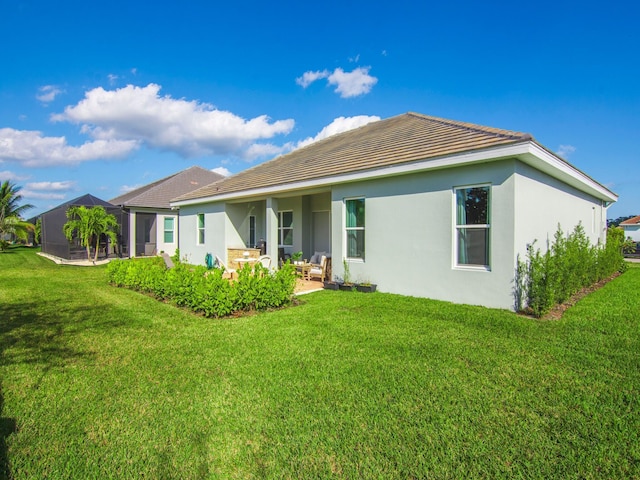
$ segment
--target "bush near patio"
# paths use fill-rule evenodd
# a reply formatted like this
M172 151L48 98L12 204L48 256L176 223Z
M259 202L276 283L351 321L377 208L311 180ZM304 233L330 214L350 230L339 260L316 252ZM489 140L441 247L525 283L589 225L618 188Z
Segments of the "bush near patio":
M254 267L247 265L238 272L238 278L232 282L223 277L223 269L210 269L178 262L172 269L167 269L161 257L154 257L143 259L117 260L110 262L107 268L108 281L115 286L124 287L150 294L161 300L168 300L179 306L187 307L197 313L201 313L208 317L220 318L240 312L259 311L281 307L291 302L295 284L295 268L291 265L287 264L277 271L273 272L259 264Z
M536 240L527 246L527 253L525 261L518 259L515 295L517 309L541 317L548 313L554 305L562 304L579 291L624 270L626 266L622 253L624 240L624 231L617 227L610 227L607 231L606 245L591 245L581 224L578 224L567 237L559 226L553 241L544 254L535 247Z

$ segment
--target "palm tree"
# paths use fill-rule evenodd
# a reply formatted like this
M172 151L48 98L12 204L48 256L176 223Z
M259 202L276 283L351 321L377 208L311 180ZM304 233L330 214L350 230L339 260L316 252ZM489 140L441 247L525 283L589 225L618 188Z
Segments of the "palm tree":
M91 261L90 248L93 240L95 247L95 254L93 262L97 261L99 245L99 242L102 235L107 235L113 243L117 242L117 237L116 232L118 228L118 223L115 216L107 213L103 206L96 206L89 208L82 206L73 206L68 209L66 213L68 220L63 226L63 231L65 235L69 240L73 239L74 234L78 235L82 245L86 247L88 261Z
M0 240L3 240L4 235L11 234L22 239L26 239L29 231L33 231L33 225L27 222L22 219L22 213L28 209L33 208L34 205L28 204L19 205L23 197L19 193L21 188L7 180L0 185Z

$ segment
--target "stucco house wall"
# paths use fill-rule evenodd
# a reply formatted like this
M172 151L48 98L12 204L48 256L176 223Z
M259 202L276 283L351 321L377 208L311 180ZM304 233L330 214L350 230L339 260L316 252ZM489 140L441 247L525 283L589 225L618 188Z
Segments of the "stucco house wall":
M179 213L180 257L190 263L203 265L207 253L219 255L224 261L226 253L226 232L228 219L224 203L209 203L181 207ZM198 235L197 218L200 213L204 214L205 222L205 241L202 245L197 243Z

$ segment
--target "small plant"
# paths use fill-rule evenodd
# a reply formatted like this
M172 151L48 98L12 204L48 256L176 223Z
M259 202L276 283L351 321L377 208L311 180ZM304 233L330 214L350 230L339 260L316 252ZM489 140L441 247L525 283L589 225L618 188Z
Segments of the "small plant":
M352 283L349 264L345 258L343 261L343 271L344 269L343 276L344 274L343 280L344 284L352 284Z
M516 309L541 317L549 311L554 305L563 303L579 291L618 272L624 271L626 266L622 254L624 232L619 227L608 228L606 245L591 245L581 224L578 224L570 234L565 236L559 225L553 240L544 253L535 247L536 241L528 245L525 261L518 258L515 281L514 293Z
M298 251L291 254L291 262L301 261L299 260L303 257L303 253L302 251Z

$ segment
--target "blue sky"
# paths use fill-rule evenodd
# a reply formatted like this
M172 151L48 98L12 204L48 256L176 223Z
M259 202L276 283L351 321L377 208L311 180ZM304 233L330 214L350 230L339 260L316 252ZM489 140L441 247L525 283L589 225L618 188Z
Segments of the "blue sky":
M236 2L230 5L207 1L180 2L115 0L111 2L0 0L0 44L3 50L0 71L0 180L9 179L20 185L35 214L88 192L105 200L193 165L233 174L325 135L409 111L531 133L539 142L621 196L609 212L609 218L640 213L640 27L640 6L630 1L602 3L584 2L426 2Z

